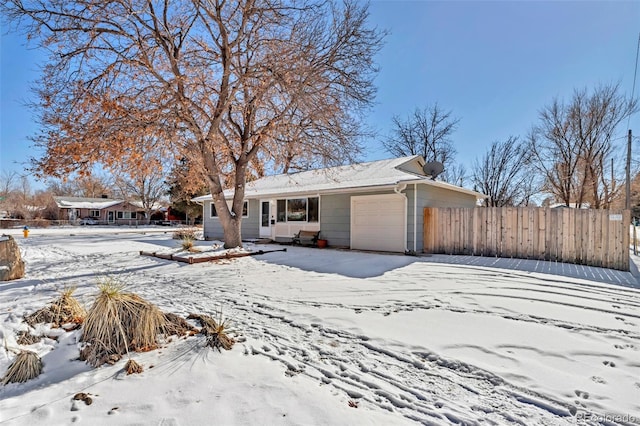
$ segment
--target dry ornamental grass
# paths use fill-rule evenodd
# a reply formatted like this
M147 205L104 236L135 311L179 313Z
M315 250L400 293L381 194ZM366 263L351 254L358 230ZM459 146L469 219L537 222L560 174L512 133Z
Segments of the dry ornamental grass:
M22 350L17 356L13 363L10 366L7 372L1 382L3 386L9 383L22 383L37 377L41 374L43 367L40 357L35 353L30 351Z
M197 252L198 251L195 247L195 240L191 237L186 237L186 236L182 238L181 243L181 249L185 251L193 252Z
M27 331L21 331L17 333L17 338L16 342L20 345L31 345L39 342L44 338L41 336L35 336L31 334Z
M139 374L143 372L143 367L135 361L133 359L129 359L125 365L124 370L126 371L127 375L134 374Z
M81 324L84 320L87 314L86 309L72 296L76 288L69 288L62 291L60 297L53 302L48 306L39 310L24 318L25 322L32 327L40 323L51 323L54 328L69 323Z
M147 351L157 348L158 342L158 334L165 334L165 316L157 307L132 293L125 292L122 285L108 278L99 284L99 294L85 319L81 341L87 344L81 352L81 358L87 361L91 365L96 366L117 361L129 351Z
M166 333L168 335L174 335L178 336L191 335L196 333L197 329L190 324L183 318L175 314L171 313L165 313Z
M186 229L180 229L175 231L172 236L173 239L179 239L183 240L187 238L194 240L196 239L196 233L194 229L188 228L184 228Z

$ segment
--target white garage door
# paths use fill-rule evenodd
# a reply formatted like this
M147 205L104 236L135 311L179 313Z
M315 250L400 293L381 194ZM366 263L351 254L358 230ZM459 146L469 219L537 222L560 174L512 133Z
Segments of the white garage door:
M405 197L397 194L387 194L385 195L357 196L351 197L351 248L354 249L396 252L404 252L406 248L406 214Z

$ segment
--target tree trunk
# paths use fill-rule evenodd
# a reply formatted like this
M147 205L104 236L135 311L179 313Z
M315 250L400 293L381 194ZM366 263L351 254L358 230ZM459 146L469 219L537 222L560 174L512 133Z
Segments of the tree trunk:
M238 247L242 247L241 228L241 220L240 216L235 218L231 218L229 226L224 229L224 248L229 249Z

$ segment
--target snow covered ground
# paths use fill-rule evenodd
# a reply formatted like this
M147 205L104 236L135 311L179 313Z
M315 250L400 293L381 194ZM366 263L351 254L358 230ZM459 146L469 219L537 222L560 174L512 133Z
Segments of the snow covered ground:
M162 310L186 316L192 312L214 314L221 309L235 331L246 340L223 354L204 346L202 338L174 339L159 350L132 356L146 369L139 375L124 375L124 362L93 369L77 359L79 331L62 334L57 342L49 338L29 347L43 356L44 374L31 382L0 387L0 423L16 425L88 424L151 424L162 425L235 424L333 425L374 424L511 424L532 425L593 424L640 424L640 291L630 273L610 273L627 281L621 286L582 279L575 268L572 277L539 273L521 263L525 270L496 268L496 259L474 260L471 266L444 256L414 257L295 247L282 252L191 265L139 255L140 250L178 253L177 241L171 239L171 229L123 229L86 227L33 231L28 239L16 236L28 267L25 279L0 283L0 377L15 356L3 347L16 348L15 331L27 329L21 318L53 301L64 287L77 286L76 296L88 306L93 302L98 277L111 276L127 284L128 289L159 306ZM92 394L91 406L71 399L78 391ZM247 245L251 250L278 250L283 246ZM196 245L209 251L214 243L201 241ZM583 276L600 277L587 267Z

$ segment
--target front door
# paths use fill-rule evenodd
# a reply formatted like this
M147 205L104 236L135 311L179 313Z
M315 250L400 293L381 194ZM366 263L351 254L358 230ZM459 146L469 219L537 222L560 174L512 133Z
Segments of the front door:
M267 238L272 238L271 227L271 214L270 201L266 200L260 200L260 224L259 233L260 237Z
M108 223L114 223L114 212L112 211L108 211Z

